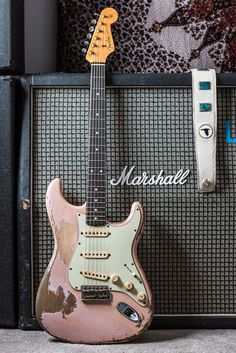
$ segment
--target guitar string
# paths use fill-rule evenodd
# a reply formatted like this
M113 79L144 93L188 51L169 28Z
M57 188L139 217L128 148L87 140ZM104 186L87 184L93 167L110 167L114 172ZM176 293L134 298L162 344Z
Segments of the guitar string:
M102 120L103 116L101 113L102 110L100 109L102 108L101 103L102 96L101 95L101 89L100 89L102 85L102 73L100 61L99 59L98 71L99 71L98 75L99 87L99 107L98 126L99 127L98 130L99 133L98 138L99 143L98 144L98 155L97 153L98 158L98 162L99 168L96 169L100 170L101 167L102 169L102 162L100 161L102 140L102 130L101 128L102 124ZM100 220L102 209L99 208L97 213L99 221L98 224L100 224ZM98 272L101 272L101 260L98 259ZM98 236L97 238L97 248L100 252L100 250L98 245L99 243L101 247L101 242ZM100 190L101 184L100 180L100 175L98 174L99 175L98 180L99 180L98 184L97 189ZM99 207L101 203L101 195L99 192L99 199L98 197L99 203Z
M100 67L100 49L99 52L98 65L96 65L96 75L98 86L96 89L96 99L98 107L99 108L95 111L99 113L98 117L96 114L96 129L98 133L96 141L96 147L99 150L95 152L96 174L97 183L96 181L95 183L95 187L99 190L100 185L99 181L98 183L99 178L97 174L99 169L98 167L100 163L99 159L101 158L99 157L100 151L100 145L101 147L100 138L101 130L99 124L101 117L100 101L101 97L97 95L98 92L100 95L100 74L101 76ZM98 211L94 212L94 214L98 220L99 220L100 214L100 208L97 208ZM99 251L98 247L99 241L97 236L95 243L96 243L96 250ZM100 195L101 194L97 194L98 196L96 197L98 201L98 205L100 205L100 198L99 200ZM97 273L99 269L96 261L96 271ZM96 208L96 204L94 201L94 208ZM98 222L93 222L99 224L99 221Z
M106 108L105 107L105 97L104 93L105 83L105 65L101 65L101 67L100 71L102 72L101 77L101 97L100 101L101 111L103 111L102 118L104 120L99 120L102 128L101 131L101 136L102 136L101 140L101 144L105 145L105 110L101 110ZM102 162L102 167L103 173L102 171L101 176L102 182L100 183L104 188L105 180L105 165L104 161L105 155L103 155L103 158L101 153L102 149L101 147L99 160L103 161ZM103 220L104 216L104 202L105 190L103 187L104 194L102 193L102 203L101 216ZM104 268L105 266L104 259L100 259L101 269L101 273L105 273ZM102 250L105 251L104 241L104 237L101 238ZM103 42L102 44L104 49L104 40L105 36L103 34Z
M86 227L85 244L85 251L84 249L85 254L87 254L89 249L88 242L89 237L88 236L89 228L88 224L89 218L89 194L90 180L89 182L90 176L90 163L91 143L91 131L92 121L91 117L92 111L92 76L93 78L92 70L92 66L91 64L91 68L90 87L90 104L89 121L89 125L88 144L88 152L87 171L87 188L86 195L87 193L86 208ZM89 272L89 268L88 261L85 255L84 260L84 271ZM88 278L84 276L85 283L88 284Z
M106 222L106 214L107 204L106 206L107 198L107 187L106 183L107 183L106 179L107 175L107 137L106 133L107 129L106 104L106 84L105 79L106 73L105 69L106 69L105 63L104 62L103 71L104 71L103 78L103 91L102 89L103 95L103 106L104 128L103 132L104 134L104 144L106 147L106 155L104 152L103 156L104 160L104 173L103 182L104 186L103 203L104 201L103 208L104 206L103 214L105 227L105 231L107 231ZM104 245L108 243L108 238L104 236L103 240L104 246L103 244L104 250L105 251L107 251L107 247ZM108 261L104 260L103 265L104 269L104 273L107 274L107 262ZM106 46L105 39L105 35L103 38L103 48L107 47ZM104 147L104 151L105 153L105 148Z

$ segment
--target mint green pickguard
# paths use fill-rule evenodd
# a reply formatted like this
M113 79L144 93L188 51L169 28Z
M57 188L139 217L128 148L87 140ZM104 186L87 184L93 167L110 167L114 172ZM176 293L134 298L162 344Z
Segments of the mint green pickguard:
M114 291L122 292L127 294L142 306L146 306L148 304L147 293L143 284L137 268L134 263L131 252L133 240L139 227L141 219L141 215L140 208L137 206L133 216L128 223L126 223L121 226L114 226L111 224L101 227L93 227L86 225L84 214L78 214L79 242L77 248L70 264L69 275L69 280L71 285L74 289L79 290L81 285L107 285ZM85 251L105 251L111 254L107 259L86 259L80 254ZM108 275L109 279L105 281L95 279L85 278L80 272L82 271L101 273ZM86 237L80 232L93 231L93 228L96 231L109 231L110 235L106 237ZM140 292L145 293L147 299L143 302L139 302L136 295ZM121 278L117 284L112 283L110 276L113 274L117 274ZM124 282L132 282L134 287L131 291L127 291L124 287ZM136 274L136 278L130 271L130 270Z

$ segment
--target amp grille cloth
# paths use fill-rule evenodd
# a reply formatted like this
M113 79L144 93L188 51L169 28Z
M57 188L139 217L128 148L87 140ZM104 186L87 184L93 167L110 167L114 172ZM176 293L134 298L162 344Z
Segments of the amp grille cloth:
M166 174L174 174L180 169L190 169L190 175L185 185L167 186L112 186L108 182L108 218L113 221L119 221L127 218L132 201L138 200L144 204L146 218L144 232L138 251L140 261L151 284L157 314L236 314L236 242L235 238L236 202L236 160L235 145L225 143L225 122L229 118L234 126L236 110L236 88L218 88L218 109L219 113L217 161L217 192L210 194L197 193L196 166L194 150L191 103L192 95L190 88L152 88L123 87L123 88L107 88L107 128L108 180L118 178L125 165L130 167L135 165L134 176L139 175L145 171L148 175L157 174L163 169ZM53 178L60 176L63 182L65 198L72 204L82 204L85 200L86 165L89 103L89 89L81 87L68 87L50 88L40 87L33 89L33 136L32 151L33 159L32 188L33 208L32 212L33 242L33 277L34 299L41 278L52 255L53 239L45 207L45 195L48 184Z

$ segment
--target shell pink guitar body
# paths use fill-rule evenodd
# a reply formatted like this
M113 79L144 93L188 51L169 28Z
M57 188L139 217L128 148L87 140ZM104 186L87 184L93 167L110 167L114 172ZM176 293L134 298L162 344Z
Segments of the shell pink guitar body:
M41 282L38 292L36 303L36 310L38 320L43 329L58 339L63 341L94 344L97 343L112 343L122 341L127 341L135 338L147 328L150 323L153 314L151 293L143 272L137 258L137 246L139 238L141 234L143 222L143 212L141 207L141 222L134 237L131 251L133 260L145 288L148 304L144 307L124 292L112 290L112 300L108 303L85 303L81 298L81 291L73 288L69 281L68 275L70 264L80 238L79 230L80 226L77 219L78 213L84 214L86 210L84 205L80 207L74 206L68 203L62 195L60 179L54 179L49 186L46 198L47 210L54 236L55 242L54 252L52 258ZM139 314L141 321L137 323L130 320L118 311L117 306L119 302L124 302L132 308ZM130 215L126 221L116 224L116 227L122 227L132 221L133 216L137 207L140 207L140 203L134 203Z

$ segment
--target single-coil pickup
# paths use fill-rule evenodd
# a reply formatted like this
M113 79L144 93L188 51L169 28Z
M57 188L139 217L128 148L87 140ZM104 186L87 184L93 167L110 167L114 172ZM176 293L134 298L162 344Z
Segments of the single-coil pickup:
M105 274L101 273L98 273L90 271L81 271L81 273L85 278L89 278L103 281L107 281L109 278L109 276Z
M84 251L84 252L80 254L85 258L90 259L105 259L109 257L109 256L108 252L100 251Z
M79 234L86 236L87 237L107 237L107 236L111 234L107 231L99 231L93 230L95 231L91 230L91 231L89 230L85 230L87 231L83 231Z

